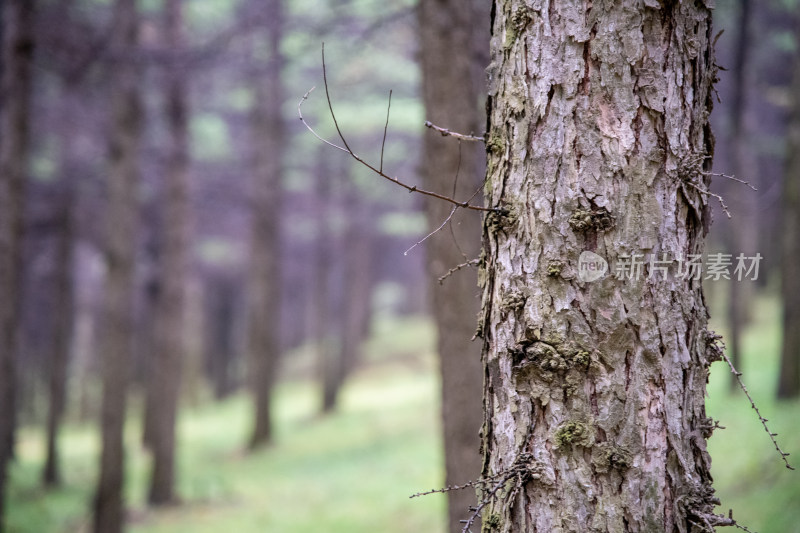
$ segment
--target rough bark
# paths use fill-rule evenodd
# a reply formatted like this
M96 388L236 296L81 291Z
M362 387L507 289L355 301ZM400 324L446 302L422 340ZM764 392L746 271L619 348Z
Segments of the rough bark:
M160 282L157 305L155 365L151 365L150 372L157 409L153 413L151 448L153 456L153 468L148 498L151 505L165 505L175 501L175 473L176 423L181 377L181 367L186 349L184 328L188 242L188 118L185 73L175 64L170 64L167 72L165 116L167 120L170 142L165 181L164 223L162 227L164 244L161 256ZM171 51L179 52L183 43L181 0L168 0L165 4L165 42Z
M23 214L25 202L25 187L28 157L30 102L34 40L33 33L35 2L26 0L10 0L2 4L2 73L0 119L0 295L0 405L0 532L4 529L4 511L7 465L13 454L16 413L15 389L16 371L15 358L18 336L20 300L20 270L22 251Z
M94 533L117 533L122 531L124 523L124 449L123 432L127 409L127 392L132 352L135 232L137 217L137 185L139 177L140 114L141 104L137 85L139 81L137 69L131 61L117 63L112 71L111 90L111 123L109 155L106 255L107 264L101 342L102 411L101 418L102 446L100 465L100 473L94 505ZM129 51L136 45L138 33L138 19L135 0L117 0L114 6L113 20L116 30L111 44L116 52Z
M484 264L478 276L484 291L481 324L485 373L483 445L483 477L490 480L485 487L484 531L575 532L692 532L725 520L715 516L707 441L713 422L705 415L704 396L709 364L720 356L714 336L706 330L707 314L700 281L668 274L620 279L613 274L626 254L664 254L677 259L701 253L708 220L707 204L690 182L705 189L714 140L707 122L715 77L710 7L706 2L598 1L531 2L496 0L494 10L490 83L490 118L487 204L501 210L484 217ZM612 273L592 283L579 280L578 256L587 249L607 259Z
M449 226L430 239L426 249L433 314L437 328L437 347L441 379L441 413L443 425L446 485L458 485L477 478L480 471L479 432L481 421L481 404L482 376L479 342L472 342L479 305L476 269L464 267L440 285L437 280L451 268L478 257L480 246L480 216L475 212L457 211ZM485 90L476 83L475 62L472 52L475 42L483 42L477 28L488 25L488 15L481 17L461 0L422 0L419 7L419 20L422 51L422 91L427 121L460 133L482 135L486 115L480 99ZM422 163L423 177L428 188L452 195L459 199L467 199L480 189L485 167L484 146L474 143L463 143L431 132L425 138ZM448 531L461 531L460 520L465 519L476 502L473 490L448 491ZM438 228L451 212L451 206L440 201L430 201L425 204L430 231Z
M792 91L791 115L787 131L786 166L784 181L782 242L783 246L782 269L783 323L783 337L779 379L777 397L783 399L800 397L800 279L797 275L797 266L800 262L800 52L795 51ZM800 18L796 27L800 34Z
M254 448L268 443L272 437L271 396L280 350L279 336L280 294L280 223L282 156L285 152L286 130L281 114L281 107L284 101L282 78L284 59L280 49L283 29L283 5L281 0L267 0L261 9L268 22L267 37L270 55L262 78L254 80L255 103L252 113L252 124L255 146L253 197L253 218L249 298L248 349L251 365L250 382L255 402L255 418L250 447Z

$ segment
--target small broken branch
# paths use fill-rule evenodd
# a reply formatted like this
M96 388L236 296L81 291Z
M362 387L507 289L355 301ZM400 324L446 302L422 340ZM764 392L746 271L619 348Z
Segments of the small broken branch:
M432 489L427 491L416 493L408 497L411 499L418 497L429 495L437 493L447 493L452 491L461 490L468 488L475 487L479 487L485 484L485 481L481 480L476 481L469 481L462 485L457 485L447 486L443 488L437 489Z
M450 269L443 275L438 278L439 284L443 284L444 280L453 274L457 272L463 268L470 266L478 266L480 259L476 258L460 264Z
M457 139L466 141L475 142L486 142L486 136L477 137L477 136L463 134L451 131L451 130L437 126L430 121L426 121L425 126L438 132L443 136L451 136Z

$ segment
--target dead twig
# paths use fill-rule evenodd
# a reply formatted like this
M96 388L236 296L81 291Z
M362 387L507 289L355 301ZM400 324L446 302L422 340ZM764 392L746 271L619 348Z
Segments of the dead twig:
M480 487L486 483L482 480L478 480L476 481L469 481L462 485L457 485L447 486L443 488L437 489L432 489L428 491L420 492L414 494L408 497L411 499L418 497L429 495L437 493L445 493L458 490L462 490L466 488Z
M418 241L410 247L404 252L404 256L407 256L409 252L426 241L428 239L437 233L450 221L457 210L459 206L454 206L451 210L449 214L443 222L439 226L424 237Z
M425 126L438 132L443 136L451 136L457 139L466 141L475 142L486 142L485 136L477 137L479 136L468 135L455 132L445 128L440 127L436 125L429 121L425 121Z
M453 274L457 272L463 268L470 266L478 266L480 259L476 258L460 264L450 269L443 275L438 278L439 284L443 284L444 280Z
M494 500L509 481L516 480L505 497L514 500L522 487L531 479L536 479L531 465L532 457L527 453L522 453L517 457L512 465L495 474L473 481L469 481L462 485L456 485L414 494L411 498L437 493L445 493L454 490L461 490L465 488L474 487L484 490L482 498L476 507L470 507L471 514L467 519L459 521L463 524L461 533L468 533L471 527L481 514L484 508Z
M712 196L716 198L719 202L723 211L729 219L733 217L731 214L721 195L714 193L703 188L690 181L684 182L695 189L699 192L707 197Z
M748 391L741 378L742 373L736 370L734 366L724 351L725 347L720 337L715 335L711 340L720 344L717 348L721 357L725 360L736 379L740 387L745 394L752 408L756 413L764 429L769 436L776 450L781 457L787 469L796 470L789 463L787 457L791 454L782 451L776 439L778 434L771 431L767 425L768 420L761 413Z
M735 176L722 173L705 172L701 172L702 175L707 176L718 177L722 177L745 185L754 191L758 191L758 189L750 183L748 181L737 178Z

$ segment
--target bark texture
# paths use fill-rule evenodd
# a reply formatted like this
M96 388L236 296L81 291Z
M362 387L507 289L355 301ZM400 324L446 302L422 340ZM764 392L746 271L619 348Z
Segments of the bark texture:
M283 31L283 0L268 0L262 7L263 15L269 22L267 33L269 57L263 77L254 81L255 100L252 118L255 149L253 196L253 219L249 300L248 351L251 363L250 381L255 401L255 421L250 446L254 448L269 442L272 434L271 397L280 350L279 338L280 288L280 222L282 159L286 146L286 129L280 112L284 100L282 78L284 59L280 49Z
M150 367L150 378L153 382L154 401L153 422L150 446L153 456L153 469L149 493L149 502L154 505L170 504L175 500L175 471L176 423L181 377L181 367L186 349L185 336L186 281L188 246L188 118L185 74L176 63L168 67L167 77L165 114L168 124L170 142L165 181L166 195L164 208L163 241L160 290L158 294L156 329L156 356ZM181 0L168 0L165 4L165 42L171 51L178 53L183 45Z
M95 498L94 533L118 533L124 529L124 448L123 431L127 408L127 392L132 353L135 240L137 216L137 186L139 178L140 116L141 108L137 67L131 62L121 62L113 71L111 90L111 124L109 154L106 258L107 264L101 343L102 408L101 421L102 443L99 481ZM113 14L116 31L111 45L116 52L129 51L137 44L138 18L135 0L116 0Z
M33 31L35 2L26 0L10 0L1 4L2 26L2 82L0 86L0 196L0 385L0 531L4 530L4 508L7 465L13 454L16 413L16 374L15 355L17 350L20 298L23 219L29 140L29 123L34 35Z
M787 131L786 170L784 181L783 208L783 231L782 284L783 306L783 337L779 379L777 395L782 399L795 398L800 396L800 279L797 275L797 267L800 262L800 52L796 50L795 55L792 88L791 116ZM800 18L796 27L800 35Z
M449 226L429 240L426 248L433 314L437 325L437 346L442 384L441 403L444 441L445 485L459 485L480 476L480 442L482 373L480 358L480 343L471 341L475 331L475 318L480 308L475 268L463 268L440 284L437 280L450 269L478 257L480 248L480 216L475 212L461 210L455 213ZM488 35L481 35L480 27L488 28L488 5L483 1L484 9L477 8L478 3L459 0L421 0L418 10L422 53L422 90L427 121L459 133L481 135L485 128L484 86L479 85L476 70L482 71L488 62L480 59L487 56L475 48L477 42L485 45ZM477 143L465 143L430 132L424 140L422 165L423 177L428 188L465 201L479 189L486 170L483 146ZM477 503L473 490L448 491L448 531L461 531L460 521L469 516L469 508ZM434 199L426 203L428 226L432 232L446 220L453 206Z
M673 267L667 276L648 277L649 265L637 279L616 279L614 272L626 254L666 254L673 259L701 253L708 220L706 202L690 182L705 189L714 140L707 122L716 72L712 56L711 2L606 1L572 0L560 2L497 0L494 7L490 93L488 204L501 210L484 217L485 261L478 278L484 291L481 325L485 371L484 479L495 478L485 486L484 532L692 532L725 521L715 515L706 439L714 426L705 413L704 395L710 362L720 358L715 336L706 330L707 314L700 281L677 277ZM578 279L578 257L586 249L607 259L612 274L591 283Z

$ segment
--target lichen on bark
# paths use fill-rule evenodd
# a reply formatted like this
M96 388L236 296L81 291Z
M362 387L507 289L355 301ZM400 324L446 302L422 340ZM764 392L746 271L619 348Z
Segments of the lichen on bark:
M485 416L482 438L484 478L499 475L527 456L539 479L527 474L518 488L495 495L485 510L484 531L518 532L689 532L707 530L718 524L705 439L710 435L703 397L710 363L717 358L706 327L707 313L700 282L671 275L618 280L613 274L589 283L566 273L578 272L578 256L586 249L601 255L613 266L624 254L667 254L675 259L701 253L709 217L704 198L681 180L686 161L698 161L707 170L713 150L713 137L707 123L716 71L713 58L710 2L495 0L490 85L487 200L490 207L514 205L514 223L507 224L496 215L487 216L484 224L483 305L478 330L484 336ZM699 172L691 179L706 187L707 176Z

